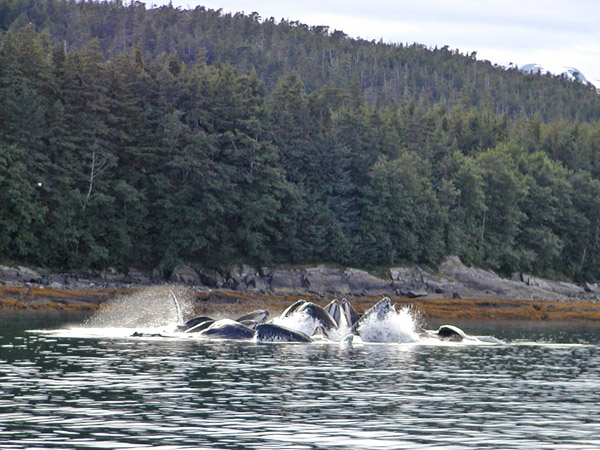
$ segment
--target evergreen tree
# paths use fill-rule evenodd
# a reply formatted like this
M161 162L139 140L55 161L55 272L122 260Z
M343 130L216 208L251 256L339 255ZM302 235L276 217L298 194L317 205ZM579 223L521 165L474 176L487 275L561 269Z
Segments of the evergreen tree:
M214 267L241 261L257 264L330 262L367 267L405 263L434 264L445 254L459 254L465 261L509 274L514 270L594 282L600 275L600 120L600 96L592 87L551 76L528 76L515 69L505 70L456 51L351 39L339 31L241 14L228 14L200 7L190 12L167 6L148 10L140 3L51 0L0 0L0 258L66 269L151 268L162 262L168 269L183 261Z
M389 160L382 158L374 165L369 174L370 181L363 189L361 215L361 225L357 246L363 264L371 264L394 265L400 262L421 263L434 263L443 255L442 226L440 210L435 194L427 179L419 174L419 169L422 163L416 155L404 151L397 159Z

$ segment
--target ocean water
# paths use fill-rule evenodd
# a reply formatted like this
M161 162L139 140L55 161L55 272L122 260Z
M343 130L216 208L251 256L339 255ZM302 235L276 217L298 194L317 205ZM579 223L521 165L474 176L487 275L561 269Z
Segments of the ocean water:
M0 312L0 449L146 449L600 449L600 331L597 325L487 322L458 324L469 334L490 334L507 342L503 345L434 342L338 344L330 341L305 344L270 344L234 341L211 341L195 337L170 334L164 337L133 338L129 327L83 327L87 316L78 314Z

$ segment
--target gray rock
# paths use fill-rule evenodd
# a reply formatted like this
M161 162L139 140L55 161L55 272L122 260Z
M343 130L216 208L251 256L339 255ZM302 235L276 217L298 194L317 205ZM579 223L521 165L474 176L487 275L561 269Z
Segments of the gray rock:
M217 271L199 270L198 273L200 277L202 284L208 287L217 289L222 288L228 287L227 280L225 276Z
M265 268L261 268L260 271L257 270L254 277L246 280L248 289L256 291L265 293L271 289L271 278L270 271Z
M41 282L43 277L42 276L39 272L33 269L25 267L20 266L18 267L20 275L22 279L27 280L34 283L39 283Z
M451 288L464 298L487 297L494 297L543 300L566 300L574 298L584 298L586 294L583 288L571 283L553 281L525 274L515 275L509 280L502 278L492 271L464 266L458 257L453 256L447 258L440 267L440 272L445 276L452 279Z
M488 270L470 267L465 266L457 256L449 256L440 266L439 270L442 275L461 281L472 282L478 282L478 281L486 283L490 282L503 281L495 272Z
M577 298L584 297L586 294L584 287L576 285L572 283L561 281L544 280L549 287L546 289L554 293L565 296L571 298Z
M523 281L523 275L519 272L514 272L513 274L512 272L511 279L512 281L521 282Z
M529 286L532 286L544 289L550 289L550 285L546 280L539 278L526 274L522 274L522 278L523 282Z
M398 267L390 269L390 275L394 281L394 284L402 295L408 296L411 292L430 293L444 293L452 289L451 284L448 279L432 275L421 268L415 267L407 268Z
M480 297L523 298L523 283L504 279L499 276L493 271L470 267L465 266L457 256L450 256L440 265L439 270L441 274L450 279L450 284L444 287L447 292L456 292L461 298Z
M151 280L152 282L159 283L165 281L166 277L165 276L165 268L164 264L160 263L157 267L153 269L151 276Z
M145 285L150 283L150 277L142 271L132 268L130 268L127 273L122 280L125 283L132 284Z
M59 285L63 287L67 284L66 280L67 276L64 274L48 274L44 279L43 283L48 285L50 286L55 285L53 286L58 286ZM53 288L57 289L57 287Z
M307 286L304 271L299 269L292 269L288 270L282 269L272 269L267 275L270 279L270 288L275 293L281 293L300 292L305 290Z
M0 280L5 282L20 283L42 283L43 277L40 273L33 269L26 267L22 266L12 267L4 266L0 266Z
M181 283L193 285L201 285L202 283L201 279L197 271L192 267L185 265L179 265L174 268L169 279L169 281L177 283Z
M82 279L72 277L68 277L66 280L66 285L67 289L89 289L90 287L94 287L95 285L91 280L80 278Z
M428 292L425 290L411 290L407 293L407 297L410 298L415 298L424 297L428 295Z
M245 283L245 280L255 278L258 274L257 270L245 264L241 264L234 267L234 268L230 275L231 278L240 283Z
M110 267L112 268L109 268L103 273L101 277L102 279L107 281L108 282L112 282L117 283L122 281L125 276L125 275L119 272L114 268Z
M269 289L269 280L261 275L258 270L247 265L237 265L230 275L230 279L233 283L232 289L247 290L265 290Z
M343 273L352 294L359 294L376 296L383 295L388 295L393 289L391 282L376 277L363 270L348 268Z
M150 278L147 273L141 271L141 270L130 268L127 273L123 279L124 283L139 284L150 284Z
M309 292L320 294L333 294L348 295L352 292L349 284L342 271L322 265L312 268L305 269L305 277L308 285L307 287Z
M424 280L428 275L425 271L420 268L416 268L412 267L410 268L396 267L390 269L390 275L393 281L399 281L405 283L424 282Z
M433 287L433 291L437 294L442 294L446 293L446 289L442 286L436 286L438 287Z
M558 290L556 291L565 290L566 292L581 293L585 292L585 288L581 286L568 282L560 281L558 283L558 287L554 289ZM553 284L557 282L555 282L552 281L549 283Z

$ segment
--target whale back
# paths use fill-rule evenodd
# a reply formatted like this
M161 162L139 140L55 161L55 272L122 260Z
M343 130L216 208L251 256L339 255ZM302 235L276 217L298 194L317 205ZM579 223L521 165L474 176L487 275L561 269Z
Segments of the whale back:
M322 327L327 331L337 329L338 325L331 315L323 308L311 302L305 302L298 310L298 312L306 314L314 319L319 322Z
M459 342L468 337L462 329L452 325L441 325L437 331L437 335L443 340Z
M258 323L264 323L267 319L269 315L269 312L265 310L256 310L242 316L236 319L237 322L252 321Z
M257 342L312 342L312 339L304 333L279 325L268 323L264 324L257 325L256 338Z
M203 331L209 327L214 323L215 323L215 320L210 318L206 318L206 320L200 321L194 325L184 331L186 333L199 333Z
M196 317L187 321L186 323L182 325L178 325L177 330L186 332L185 331L201 323L208 321L213 321L215 320L207 316L199 316L201 317Z
M213 338L228 339L249 339L253 338L255 334L254 330L238 322L228 319L223 319L213 323L207 328L201 332L201 335Z

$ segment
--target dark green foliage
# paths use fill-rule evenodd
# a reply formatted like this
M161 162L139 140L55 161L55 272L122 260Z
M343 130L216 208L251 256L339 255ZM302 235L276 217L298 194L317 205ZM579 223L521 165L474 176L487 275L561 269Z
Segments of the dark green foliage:
M415 263L434 263L443 255L442 228L441 213L435 193L430 183L421 170L422 163L417 155L404 152L393 160L382 158L376 162L369 172L369 180L362 190L359 241L356 255L363 264L393 265L401 261L407 261Z
M214 268L240 261L256 264L328 262L366 267L409 263L435 265L446 254L458 254L466 261L506 273L522 271L589 281L600 277L600 96L592 87L555 77L524 75L513 69L505 70L456 51L355 40L327 28L197 8L187 12L169 6L148 10L140 3L51 0L0 0L0 259L64 268L153 267L162 262L168 270L183 260Z
M0 254L19 259L38 261L38 254L41 244L35 232L42 221L46 211L41 201L39 191L42 187L31 176L24 161L26 153L24 150L13 145L0 144L0 210Z

